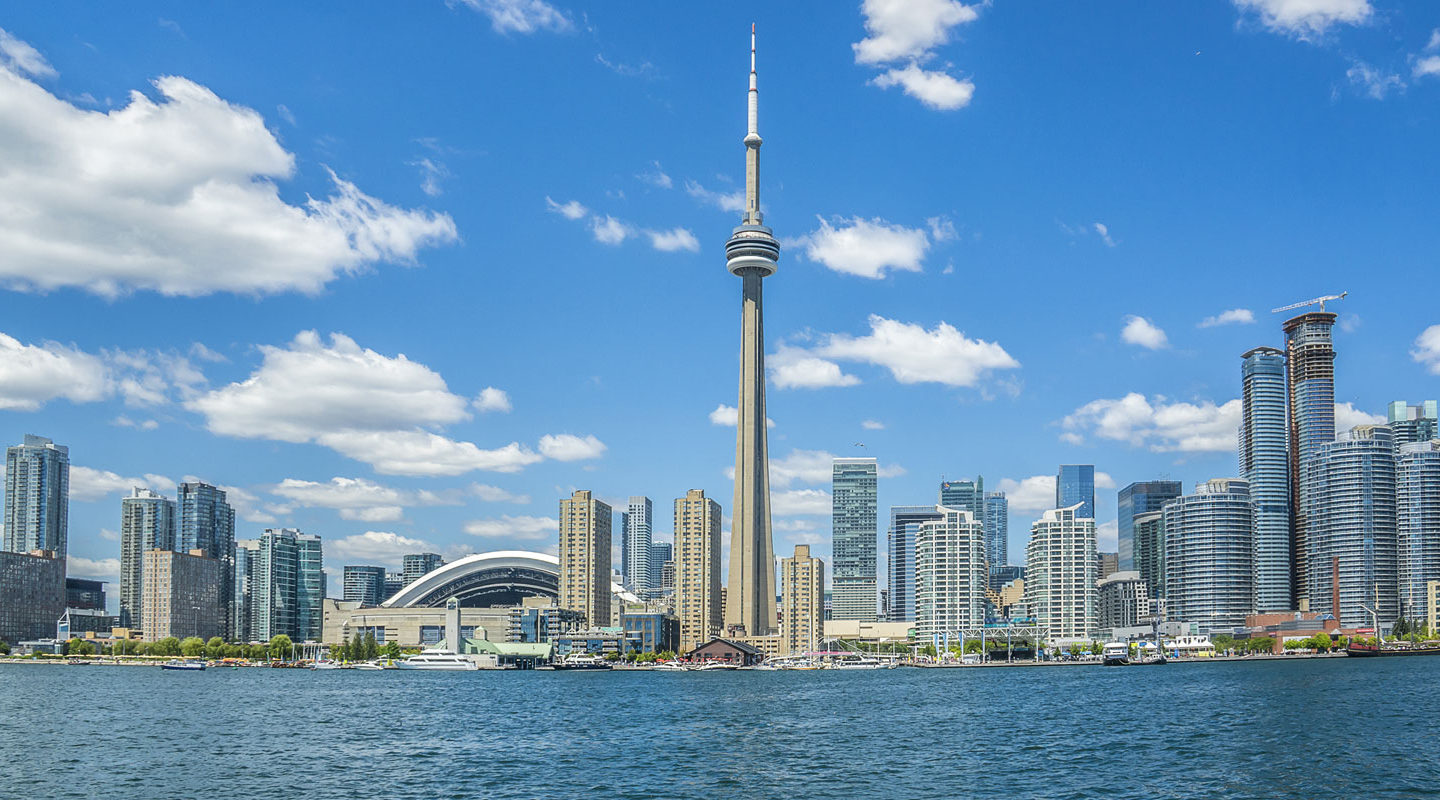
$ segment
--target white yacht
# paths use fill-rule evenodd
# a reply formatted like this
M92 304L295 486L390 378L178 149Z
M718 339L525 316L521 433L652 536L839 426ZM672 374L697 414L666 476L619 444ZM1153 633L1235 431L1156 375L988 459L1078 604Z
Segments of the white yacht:
M836 660L832 666L836 669L881 669L884 665L877 659L866 657L860 657L858 658L844 659Z
M678 672L682 672L686 671L686 667L678 662L672 661L658 662L651 668L655 671Z
M328 659L322 659L314 662L309 668L313 670L329 670L343 668L339 661Z
M428 650L396 663L396 668L405 670L473 671L480 669L475 661L466 656L440 651Z

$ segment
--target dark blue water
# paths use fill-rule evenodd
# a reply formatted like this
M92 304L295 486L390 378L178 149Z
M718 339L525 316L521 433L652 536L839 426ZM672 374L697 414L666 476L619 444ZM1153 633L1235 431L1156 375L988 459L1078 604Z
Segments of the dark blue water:
M1440 657L1167 665L1159 668L1065 668L716 673L422 673L243 669L177 673L143 668L0 665L0 797L599 798L705 797L806 798L1411 798L1440 796Z

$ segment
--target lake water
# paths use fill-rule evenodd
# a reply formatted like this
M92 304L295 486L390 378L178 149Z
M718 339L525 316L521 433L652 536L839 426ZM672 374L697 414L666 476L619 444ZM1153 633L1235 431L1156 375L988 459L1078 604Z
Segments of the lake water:
M1053 667L1043 668L789 672L634 673L516 672L426 673L241 669L181 673L142 668L0 665L0 796L30 798L536 798L752 797L757 798L1440 798L1440 657L1173 664L1156 668Z

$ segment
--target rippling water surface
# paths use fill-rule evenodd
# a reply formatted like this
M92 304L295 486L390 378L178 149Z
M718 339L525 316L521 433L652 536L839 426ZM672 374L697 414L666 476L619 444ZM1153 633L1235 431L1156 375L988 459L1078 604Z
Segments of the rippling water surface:
M269 670L251 669L177 673L145 668L0 665L0 796L34 798L138 797L469 798L595 797L916 798L1399 798L1440 797L1440 657L1189 664L1142 669L1086 667L818 672L603 673L503 672L446 673Z

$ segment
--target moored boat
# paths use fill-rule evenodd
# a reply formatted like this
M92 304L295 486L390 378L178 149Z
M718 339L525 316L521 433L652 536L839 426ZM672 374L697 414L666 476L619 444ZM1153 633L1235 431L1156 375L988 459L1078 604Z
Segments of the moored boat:
M609 670L613 668L612 664L598 656L586 653L572 653L554 665L554 669L559 670Z
M203 671L206 667L205 662L173 659L165 662L161 665L162 670L189 671Z
M441 651L432 651L428 650L397 663L396 668L404 670L457 671L474 671L479 669L475 661L465 656Z
M1348 645L1345 651L1347 656L1362 657L1416 656L1431 655L1440 655L1440 646L1433 643L1412 647L1385 647L1373 644L1363 643L1353 643Z

